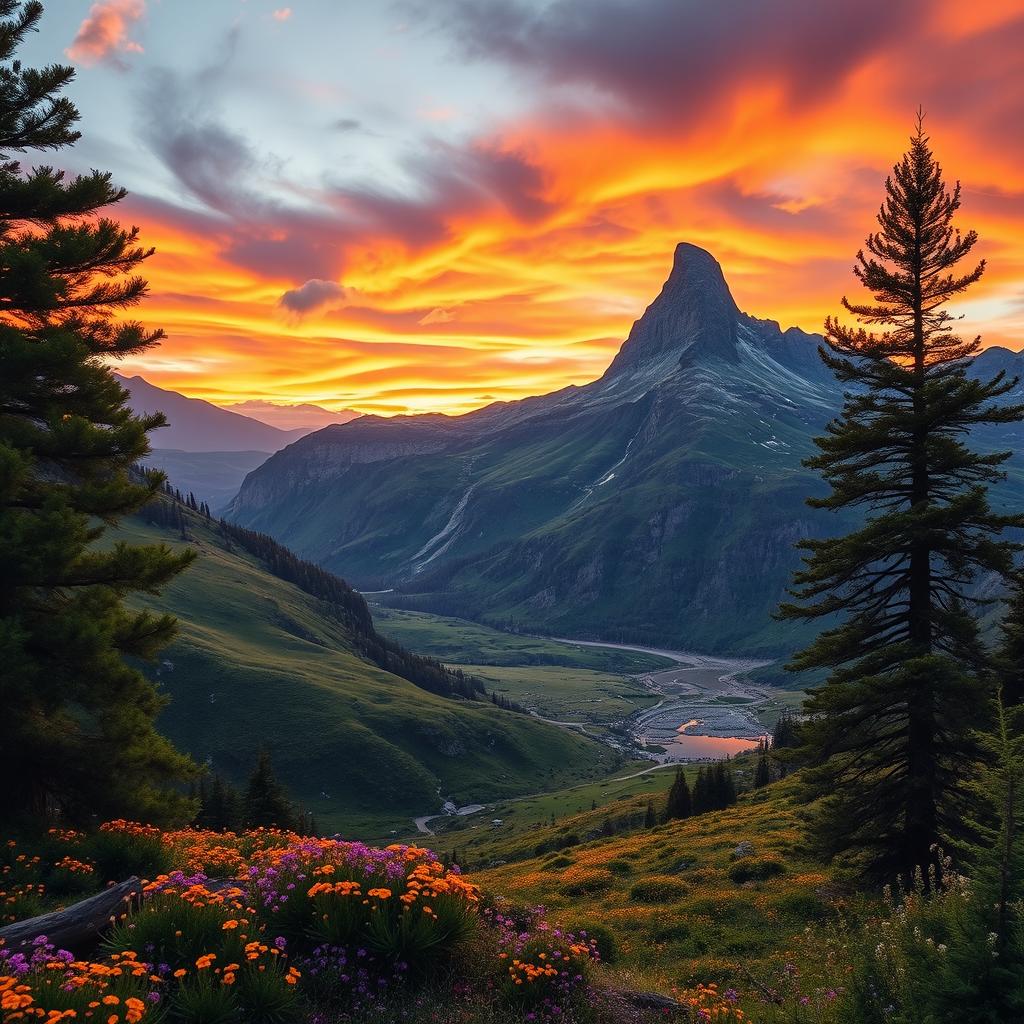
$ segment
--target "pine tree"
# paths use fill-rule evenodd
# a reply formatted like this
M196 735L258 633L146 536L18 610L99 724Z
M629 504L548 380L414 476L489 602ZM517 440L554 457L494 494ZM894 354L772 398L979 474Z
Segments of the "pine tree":
M1003 702L1008 709L1024 705L1024 573L1016 573L1013 578L1011 590L1006 602L1006 612L1000 624L1000 641L995 660L995 666L1002 692Z
M693 812L691 795L684 771L681 767L677 767L677 771L669 790L666 804L665 819L670 820L688 818Z
M771 749L775 751L798 746L800 742L799 731L799 724L793 715L787 713L780 716L773 730L771 741Z
M163 699L128 659L152 658L174 634L173 618L127 609L123 598L135 592L155 592L188 564L191 553L174 553L165 546L96 545L106 527L144 506L161 488L164 478L157 472L131 478L129 468L149 453L147 432L165 423L161 415L134 416L108 365L111 360L136 355L157 344L163 335L115 316L141 300L147 284L132 272L153 252L138 245L137 233L99 214L126 195L102 172L74 177L45 164L27 170L11 155L62 149L79 140L77 108L61 93L72 80L74 69L54 64L37 71L23 67L13 54L41 19L42 4L0 0L0 655L0 773L3 777L5 808L13 817L127 815L153 820L191 816L186 797L169 786L192 772L191 764L154 730Z
M755 789L763 788L771 782L769 762L766 750L762 745L761 753L758 758L753 781L753 785Z
M737 796L732 771L726 767L725 762L717 762L710 771L709 801L710 799L709 810L721 810L735 804Z
M274 826L284 829L291 828L295 817L292 806L284 789L274 775L269 751L265 748L259 752L257 762L248 784L244 800L244 818L246 827L269 827Z
M204 798L201 788L201 802L200 821L205 827L217 830L235 830L242 824L242 799L237 789L225 781L219 773L214 775Z
M653 801L649 800L647 803L644 819L644 827L648 829L654 828L657 823L657 817Z
M708 771L703 767L699 767L692 792L692 814L696 815L704 813L712 808L711 782Z
M883 326L881 335L828 319L821 357L848 389L841 415L816 442L820 452L806 462L832 486L829 496L808 502L817 509L865 511L864 525L844 537L802 542L809 554L791 592L798 601L781 607L782 618L840 620L789 663L792 670L831 669L826 685L810 691L804 753L814 765L806 777L810 794L825 796L815 831L824 853L849 853L866 868L885 875L937 864L932 846L959 838L965 801L965 765L974 759L970 731L986 701L975 613L979 599L969 585L983 572L1005 577L1011 570L1013 545L997 538L1006 527L1024 525L1024 517L993 514L986 493L1009 453L976 454L962 441L976 424L1006 423L1024 418L1024 407L999 404L1016 383L1000 374L985 382L968 375L968 360L980 349L980 338L966 343L952 333L946 302L980 279L984 261L961 274L955 269L977 243L974 230L961 235L951 223L960 203L960 186L947 190L919 118L910 148L888 179L877 232L869 235L853 272L874 298L871 303L842 303L862 324Z
M999 694L995 703L994 728L978 737L986 760L982 772L971 784L977 807L985 810L972 821L980 840L970 849L972 864L971 897L964 914L959 916L935 991L946 1019L954 1019L963 1007L970 1006L972 1021L997 1023L1024 1019L1024 709L1005 707Z

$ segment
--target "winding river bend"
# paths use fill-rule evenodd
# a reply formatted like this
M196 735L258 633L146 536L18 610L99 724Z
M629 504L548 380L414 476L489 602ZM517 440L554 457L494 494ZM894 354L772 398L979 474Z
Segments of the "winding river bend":
M678 761L720 759L754 747L769 731L763 719L765 713L780 708L778 697L770 688L758 686L746 677L747 672L771 663L763 660L734 659L609 642L584 641L551 637L551 641L579 647L600 647L658 655L676 663L669 669L639 675L640 683L660 698L657 703L634 716L630 723L633 736L641 743L661 749L651 752L657 761Z

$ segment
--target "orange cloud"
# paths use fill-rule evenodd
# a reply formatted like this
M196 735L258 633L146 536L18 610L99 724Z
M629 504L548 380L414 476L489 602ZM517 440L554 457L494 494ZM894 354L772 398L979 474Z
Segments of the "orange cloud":
M816 332L844 293L858 294L850 268L881 200L885 176L904 148L920 102L948 177L964 179L962 227L977 227L990 270L959 305L965 334L982 333L986 344L1024 345L1024 136L1006 130L1024 119L1024 13L1019 2L988 6L910 0L887 20L888 0L844 7L779 0L791 14L774 25L767 12L740 26L711 19L690 45L695 61L683 61L674 20L691 7L667 0L648 4L652 19L559 20L562 3L541 23L510 2L497 26L462 23L470 50L545 82L545 107L460 144L426 142L401 170L418 188L393 192L376 182L323 186L306 208L263 203L233 188L252 162L242 139L183 117L167 137L166 164L209 214L135 199L127 209L159 253L146 267L153 288L143 316L168 330L170 340L129 367L160 385L225 403L252 398L389 414L411 411L458 412L597 378L666 276L675 242L688 239L719 257L741 309ZM600 9L626 9L620 0L594 0ZM281 307L306 314L282 324ZM231 179L231 203L218 191Z
M129 39L130 26L145 14L145 0L104 0L92 5L88 14L81 24L74 39L65 52L69 59L85 65L91 65L105 60L120 63L119 54L129 52L140 53L144 50L136 41Z

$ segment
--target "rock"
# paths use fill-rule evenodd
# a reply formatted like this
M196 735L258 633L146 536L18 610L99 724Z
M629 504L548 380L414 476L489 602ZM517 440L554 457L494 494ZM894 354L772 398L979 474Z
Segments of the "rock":
M747 857L752 856L754 852L753 844L749 841L741 841L732 852L731 858L735 860Z
M644 992L627 992L619 993L627 1002L639 1008L659 1010L665 1013L679 1012L682 1008L675 999L658 993Z

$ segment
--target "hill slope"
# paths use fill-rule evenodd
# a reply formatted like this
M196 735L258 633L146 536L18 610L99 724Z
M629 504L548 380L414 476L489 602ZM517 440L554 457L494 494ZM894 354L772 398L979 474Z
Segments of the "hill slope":
M391 829L407 830L410 817L439 810L441 795L465 803L548 788L607 770L615 758L607 747L481 701L456 700L430 693L367 659L393 657L366 646L374 628L360 622L362 600L336 579L339 594L350 593L352 615L271 573L269 565L219 533L216 524L186 510L186 532L201 558L159 596L143 603L179 615L182 630L156 671L161 688L172 698L159 725L177 744L238 783L244 780L261 745L272 749L278 774L301 804L314 812L322 826L366 839L387 835ZM111 539L179 544L179 533L134 519L111 533ZM399 658L396 669L407 671Z
M556 923L570 929L608 930L614 935L619 954L613 967L631 986L663 990L711 981L746 989L752 976L771 977L803 942L807 926L832 916L829 900L836 892L827 869L807 853L801 811L788 780L745 795L734 807L623 834L601 836L603 821L616 816L642 821L648 796L628 797L536 829L529 836L511 839L503 846L498 835L477 845L460 833L444 838L456 846L472 880L522 906L544 905ZM743 857L735 856L740 843L749 844ZM566 836L582 839L577 845L565 845ZM654 798L659 810L664 806L663 792Z
M800 638L795 626L773 623L771 616L799 559L794 541L845 527L844 519L810 511L804 500L823 486L801 466L816 436L840 406L841 391L816 354L820 338L739 312L716 260L700 248L681 243L662 292L637 322L606 373L594 383L461 416L368 417L307 436L248 475L228 513L234 520L271 533L305 556L346 574L363 588L396 590L389 602L541 632L618 639L727 653L783 653ZM1020 368L1022 357L999 349L978 359L982 371L1001 362ZM1013 430L986 436L985 444L1012 446Z

